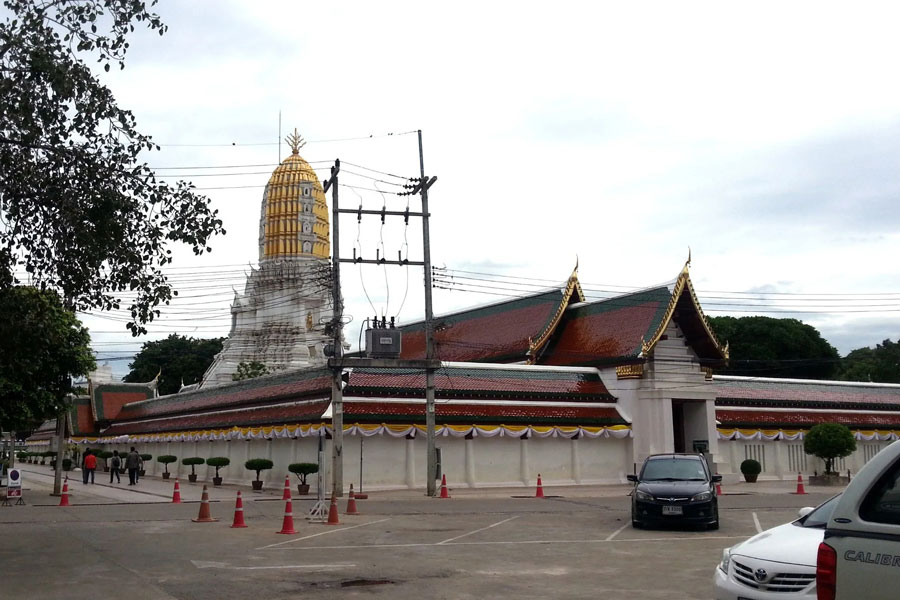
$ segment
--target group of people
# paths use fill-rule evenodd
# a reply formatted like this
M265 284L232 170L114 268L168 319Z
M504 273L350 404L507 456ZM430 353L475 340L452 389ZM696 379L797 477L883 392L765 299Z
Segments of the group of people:
M110 483L121 483L120 472L124 458L124 467L128 470L129 480L129 485L137 485L139 478L139 472L143 465L143 460L134 447L131 447L129 452L121 455L117 450L113 452L113 456L109 460ZM97 466L97 458L90 449L85 450L82 462L83 484L94 483L94 476Z

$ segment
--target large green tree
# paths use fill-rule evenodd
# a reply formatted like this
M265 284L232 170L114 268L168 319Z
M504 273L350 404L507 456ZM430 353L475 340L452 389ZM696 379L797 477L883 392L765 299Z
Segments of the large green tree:
M130 371L123 380L127 382L144 382L152 380L159 374L158 390L161 395L177 393L182 384L188 385L200 382L204 373L212 363L215 355L221 351L224 338L198 339L173 334L162 340L144 343L141 350L130 365Z
M163 34L167 28L142 0L4 0L5 18L0 27L0 199L0 287L11 287L24 270L39 287L57 289L70 308L118 309L127 295L131 316L128 326L134 335L145 332L143 325L159 314L157 307L175 294L161 268L172 262L171 242L183 242L197 254L209 251L208 239L224 230L208 199L193 192L191 185L182 182L172 185L160 181L139 155L159 148L150 137L137 131L133 113L118 106L112 93L89 67L90 63L109 72L111 65L123 69L129 35L138 25ZM173 93L161 87L159 93Z
M90 347L89 333L71 311L66 309L55 292L17 286L0 290L0 389L0 431L20 431L33 429L46 419L57 417L64 406L64 397L72 391L71 378L85 376L96 367Z
M834 377L838 369L840 357L836 349L827 342L815 328L796 319L781 319L759 316L737 318L725 316L709 318L718 339L729 344L730 356L729 366L719 371L723 374L771 377L818 379L829 379Z
M848 456L856 450L857 444L855 437L848 427L835 423L821 423L811 428L804 438L804 451L821 459L825 462L825 473L832 473L834 459Z
M843 380L888 383L900 383L900 344L887 339L880 344L876 344L875 348L865 347L851 351L842 361L838 378Z

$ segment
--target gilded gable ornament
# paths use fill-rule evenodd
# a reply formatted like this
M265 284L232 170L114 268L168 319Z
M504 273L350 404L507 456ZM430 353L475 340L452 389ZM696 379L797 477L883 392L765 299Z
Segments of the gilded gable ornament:
M299 135L295 127L293 134L288 135L285 140L292 150L292 154L297 155L299 154L299 149L305 146L306 142L303 137Z

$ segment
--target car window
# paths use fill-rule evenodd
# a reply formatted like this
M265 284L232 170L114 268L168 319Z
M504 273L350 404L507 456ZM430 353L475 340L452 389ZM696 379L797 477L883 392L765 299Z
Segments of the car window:
M824 528L827 524L841 494L838 494L817 507L811 512L796 522L799 526L814 528Z
M702 465L699 460L680 458L664 459L656 459L648 461L643 468L641 480L652 480L673 479L682 480L687 479L706 480L706 474Z
M889 524L900 525L900 460L897 460L879 479L863 500L860 510L860 517L866 521Z

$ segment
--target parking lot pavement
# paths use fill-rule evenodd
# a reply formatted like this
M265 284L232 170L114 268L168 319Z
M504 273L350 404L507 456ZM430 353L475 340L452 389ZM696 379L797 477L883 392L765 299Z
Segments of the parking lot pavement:
M0 546L0 564L5 573L15 575L16 595L52 600L109 597L139 600L245 598L332 597L335 593L397 598L491 598L536 597L591 598L610 593L639 598L710 598L712 575L723 549L766 528L795 519L798 508L826 500L831 490L798 497L776 488L769 493L727 495L720 498L721 528L717 532L688 529L632 530L626 487L613 486L600 493L555 493L560 498L521 498L521 490L468 491L448 500L426 498L418 492L373 494L370 499L359 501L360 516L341 515L339 525L309 524L302 517L312 505L312 499L293 500L296 535L279 535L285 510L278 489L260 495L245 494L246 529L231 529L235 489L218 490L210 508L218 523L193 523L200 506L196 503L171 504L169 482L147 482L146 492L160 496L159 502L133 500L149 494L96 484L80 492L81 482L75 484L77 500L96 499L62 508L47 493L53 480L32 475L29 507L0 507L0 519L8 542ZM189 493L196 495L200 487L190 486Z

